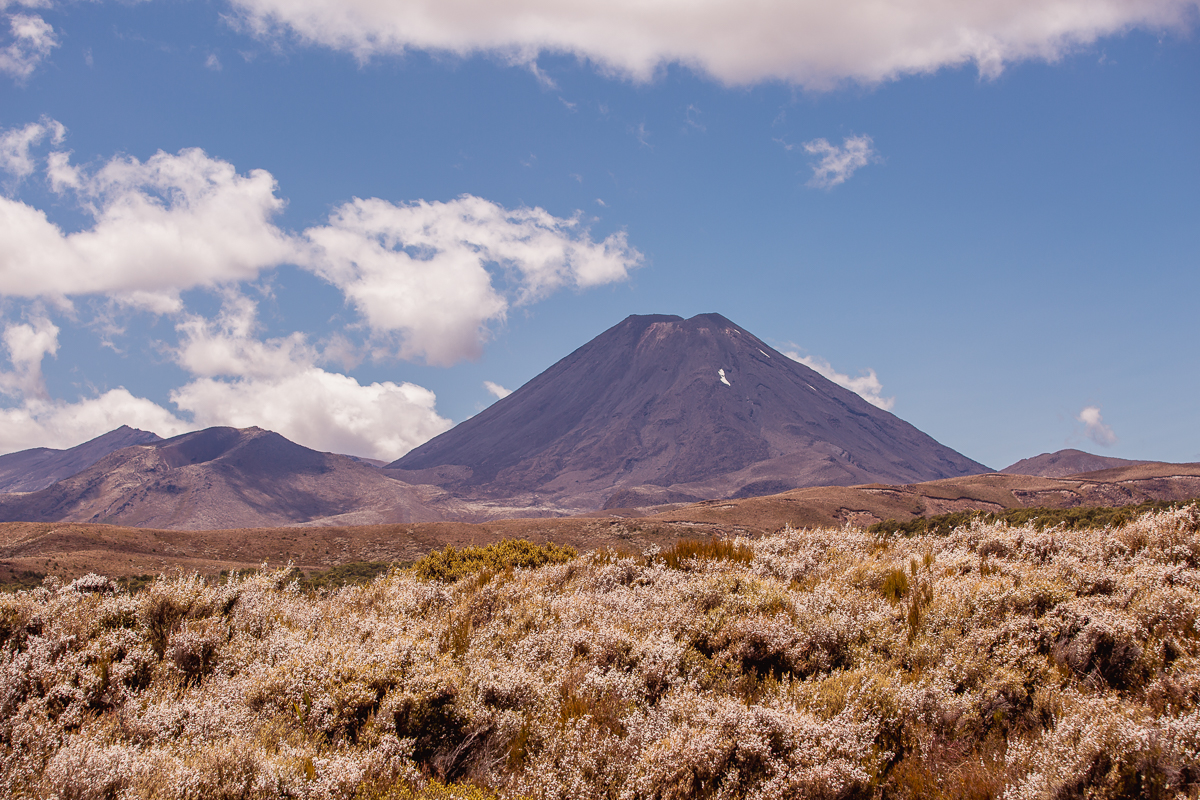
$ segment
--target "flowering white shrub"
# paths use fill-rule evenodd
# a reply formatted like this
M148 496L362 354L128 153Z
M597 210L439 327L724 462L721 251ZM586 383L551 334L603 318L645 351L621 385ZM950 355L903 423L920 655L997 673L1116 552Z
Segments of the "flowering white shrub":
M482 569L447 584L398 570L366 585L305 595L280 570L214 585L197 576L164 577L132 596L99 575L0 597L0 796L69 799L114 798L574 798L993 797L1196 797L1200 792L1200 512L1188 509L1146 515L1115 529L1074 531L973 522L945 537L882 538L854 528L784 531L762 538L630 556L604 551L530 569Z

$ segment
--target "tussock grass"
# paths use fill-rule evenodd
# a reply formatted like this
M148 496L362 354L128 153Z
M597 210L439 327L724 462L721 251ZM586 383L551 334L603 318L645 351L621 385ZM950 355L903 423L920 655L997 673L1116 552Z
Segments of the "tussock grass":
M653 800L693 798L1171 798L1200 796L1200 533L1191 507L1147 513L1118 526L1072 530L976 519L945 534L884 537L854 528L782 531L758 540L687 542L670 552L573 554L527 542L441 553L413 569L391 569L368 582L308 593L286 570L255 572L212 584L192 575L158 579L136 594L96 575L0 596L0 796L27 798L218 798L336 800Z
M753 550L748 543L741 541L719 539L714 537L708 540L695 539L678 541L671 548L661 551L659 555L667 566L673 569L685 569L689 561L698 560L714 560L744 563L749 563L753 558Z

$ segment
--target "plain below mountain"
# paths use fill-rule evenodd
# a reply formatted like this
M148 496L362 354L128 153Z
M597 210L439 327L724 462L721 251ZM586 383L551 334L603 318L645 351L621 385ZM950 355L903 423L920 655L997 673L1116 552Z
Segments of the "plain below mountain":
M677 316L632 316L585 344L507 397L387 466L408 482L440 484L464 499L532 503L568 511L772 493L803 486L879 483L901 484L987 472L988 468L944 446L911 425L787 357L717 313L685 319Z

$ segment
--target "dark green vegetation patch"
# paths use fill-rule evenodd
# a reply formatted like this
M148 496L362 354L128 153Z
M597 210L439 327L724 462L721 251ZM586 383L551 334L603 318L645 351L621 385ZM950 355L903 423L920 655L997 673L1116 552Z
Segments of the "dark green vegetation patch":
M412 569L419 578L449 583L484 570L499 572L511 567L532 568L548 564L563 563L577 557L575 548L550 543L538 544L522 539L518 540L506 540L482 547L473 546L458 550L451 546L432 552L412 565Z
M30 570L15 570L9 569L5 575L0 578L0 592L10 592L31 589L41 585L46 574Z
M1061 526L1070 530L1097 529L1121 526L1147 512L1181 508L1189 505L1193 506L1193 531L1200 530L1200 508L1196 507L1197 499L1183 501L1153 501L1120 507L1095 507L1053 508L1039 507L1007 509L1001 512L986 512L974 510L962 511L927 517L918 517L906 522L889 519L870 525L867 532L875 534L911 536L924 535L948 535L956 528L969 525L976 520L990 523L1003 522L1011 526L1031 524L1039 530Z

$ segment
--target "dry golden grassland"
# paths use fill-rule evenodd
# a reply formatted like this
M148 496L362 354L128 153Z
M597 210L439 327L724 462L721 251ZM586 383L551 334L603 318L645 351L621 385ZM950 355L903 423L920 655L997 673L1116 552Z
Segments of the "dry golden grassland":
M880 535L853 528L782 531L759 539L685 543L632 556L605 550L577 556L563 549L512 543L433 557L365 584L307 594L281 570L215 584L198 576L165 578L132 595L97 577L0 596L0 796L44 798L690 798L1086 798L1200 797L1200 509L1158 511L1103 530L1040 529L978 519L945 535Z

